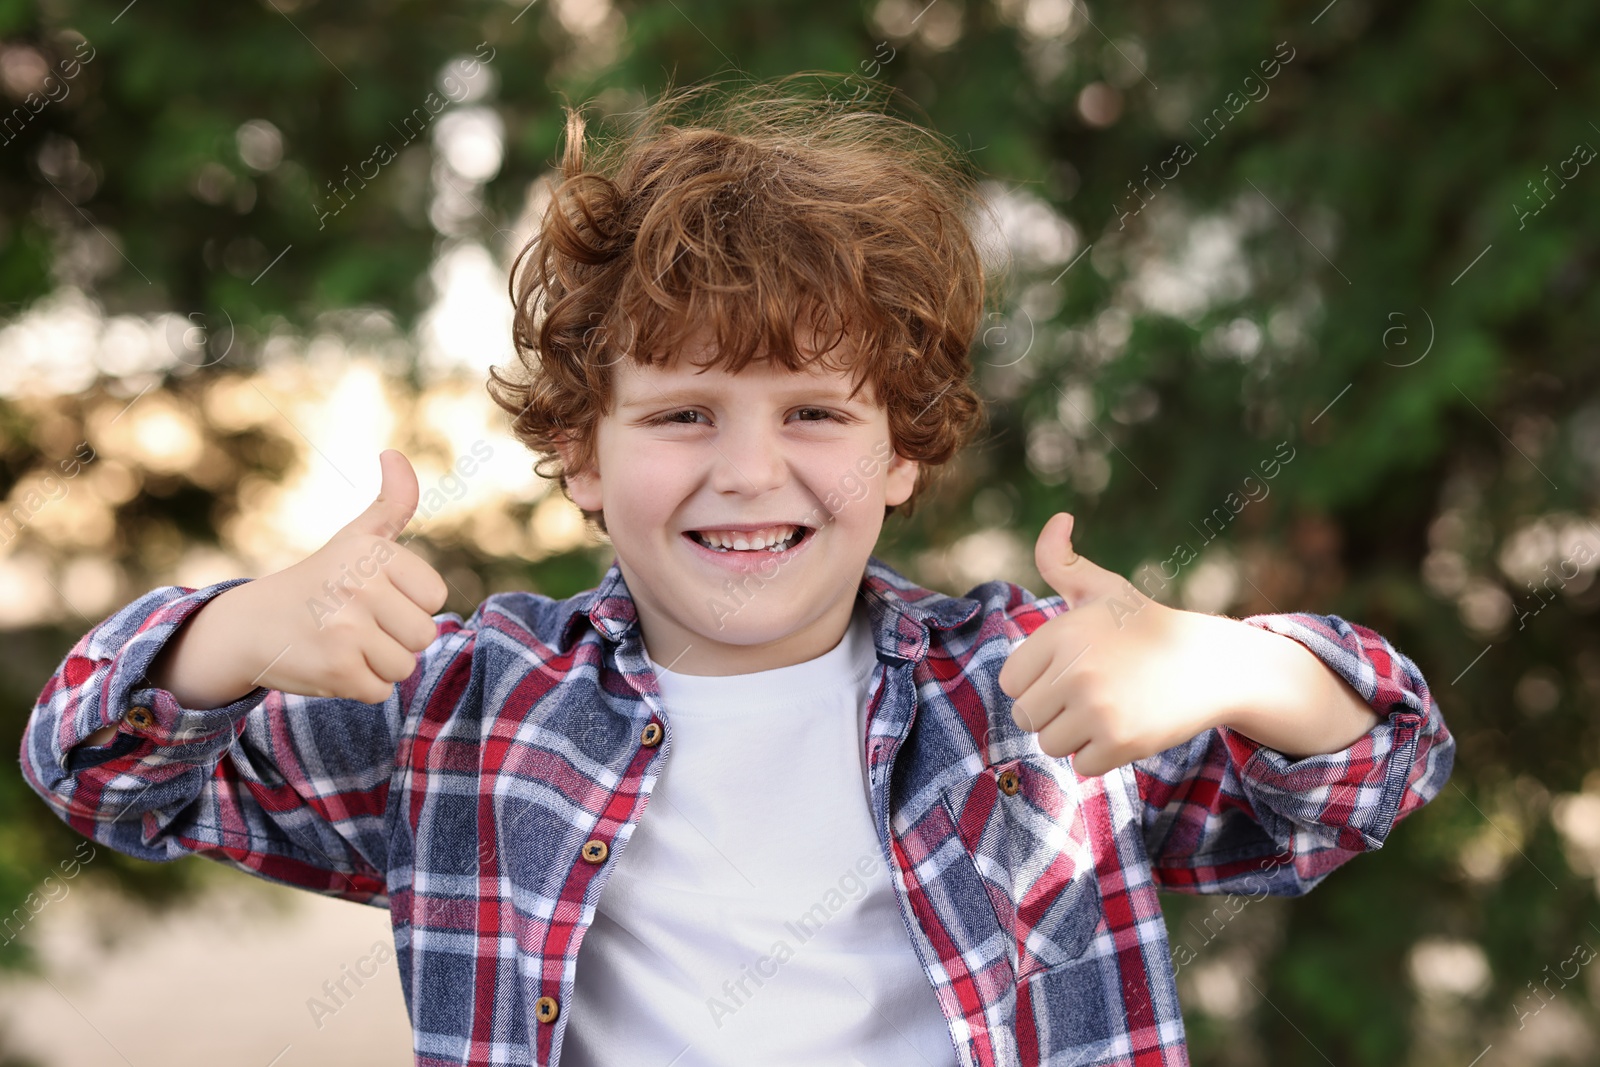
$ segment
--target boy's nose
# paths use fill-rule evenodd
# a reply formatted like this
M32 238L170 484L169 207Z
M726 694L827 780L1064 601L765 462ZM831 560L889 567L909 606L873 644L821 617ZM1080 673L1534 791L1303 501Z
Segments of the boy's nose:
M777 433L762 427L732 427L715 442L716 455L712 486L719 492L759 494L782 486L787 478L787 460L782 442Z

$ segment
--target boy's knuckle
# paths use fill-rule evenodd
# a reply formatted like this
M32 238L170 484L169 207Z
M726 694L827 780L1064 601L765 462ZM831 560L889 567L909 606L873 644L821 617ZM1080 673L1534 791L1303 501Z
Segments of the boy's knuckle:
M418 655L416 650L404 648L395 649L395 655L393 661L392 676L389 680L393 682L400 682L411 676L418 667Z
M1022 728L1032 731L1037 731L1041 725L1035 707L1036 701L1025 698L1013 702L1012 708L1014 720L1018 722Z
M329 634L327 640L330 662L355 662L358 666L361 661L361 649L367 638L367 630L353 622L346 622Z
M1097 707L1104 706L1105 701L1102 695L1106 690L1108 679L1106 672L1098 663L1090 661L1089 656L1085 656L1078 661L1071 676L1079 692L1086 694L1088 699Z
M326 676L333 685L344 691L359 691L367 684L368 674L363 661L359 666L353 660L345 659L334 662L328 671Z
M438 625L431 615L426 615L419 620L412 640L407 645L412 652L421 652L431 646L438 636Z
M1107 744L1114 748L1123 748L1130 744L1137 734L1136 728L1130 723L1114 714L1102 711L1099 716L1102 725L1101 734Z

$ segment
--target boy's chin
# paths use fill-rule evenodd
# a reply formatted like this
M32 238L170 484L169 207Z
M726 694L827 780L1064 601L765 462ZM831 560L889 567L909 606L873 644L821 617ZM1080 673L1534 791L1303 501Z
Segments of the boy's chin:
M705 638L723 645L749 648L753 649L790 639L804 630L808 621L796 616L792 605L778 604L767 610L758 605L750 604L735 613L714 613L708 610L695 620L695 629Z
M819 639L817 627L825 611L822 605L800 604L792 598L773 597L771 603L750 603L736 612L714 613L705 606L691 618L682 619L711 647L716 647L725 655L738 656L747 652L754 659L766 659L773 650L797 641L809 644Z

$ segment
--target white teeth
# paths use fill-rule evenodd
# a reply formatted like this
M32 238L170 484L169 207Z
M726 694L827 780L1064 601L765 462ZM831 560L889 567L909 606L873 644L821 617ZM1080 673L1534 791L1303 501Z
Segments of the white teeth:
M790 525L769 528L751 533L740 532L694 531L693 536L703 544L720 551L765 551L776 553L792 547L802 536L802 527Z

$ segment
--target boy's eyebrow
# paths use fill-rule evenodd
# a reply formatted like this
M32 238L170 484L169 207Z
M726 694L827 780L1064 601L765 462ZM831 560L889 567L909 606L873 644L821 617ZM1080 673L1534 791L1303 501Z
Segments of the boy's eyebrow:
M827 382L796 383L795 384L776 388L772 392L783 397L810 395L821 395L841 403L851 402L864 402L863 393L858 392L854 398L849 397L849 387L847 383ZM684 385L619 402L619 407L624 410L661 404L673 404L705 395L716 390L702 385Z

